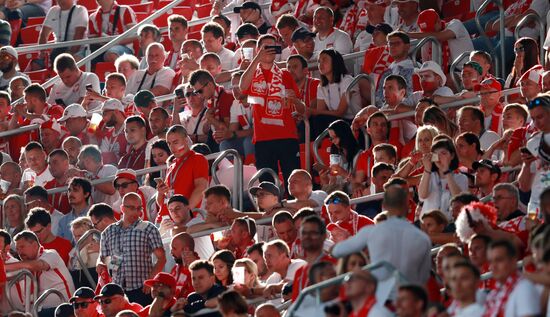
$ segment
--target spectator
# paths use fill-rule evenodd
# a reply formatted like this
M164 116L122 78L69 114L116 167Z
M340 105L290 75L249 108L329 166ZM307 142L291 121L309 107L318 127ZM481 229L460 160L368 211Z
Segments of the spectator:
M8 20L6 16L5 15L4 10L0 9L0 39L0 45L2 46L6 46L10 44L11 36L12 33L11 26L7 20Z
M481 150L487 150L492 144L496 142L499 138L498 134L490 130L485 130L485 117L483 111L477 107L469 106L464 106L458 110L457 115L457 120L460 131L460 133L466 132L470 132L478 136L481 146Z
M369 271L358 270L347 276L344 285L346 296L352 307L351 312L348 316L356 317L357 316L391 316L390 311L385 308L383 303L379 303L375 297L378 281Z
M40 272L38 279L38 293L41 294L48 289L55 289L62 293L68 299L74 291L74 286L70 275L62 259L55 250L48 250L43 248L40 243L37 236L32 231L22 231L14 237L17 252L22 261L8 264L4 265L7 272L25 269L35 272ZM43 310L52 310L63 301L54 297L50 297L43 301Z
M93 299L98 302L102 312L105 317L113 317L118 316L118 313L124 310L129 310L138 313L143 309L141 305L137 303L130 300L125 292L122 287L117 284L113 283L109 283L102 287L100 293Z
M258 277L258 269L255 263L250 259L246 258L242 258L235 261L232 272L234 284L234 289L247 298L252 297L252 288L261 286L261 283ZM237 274L234 273L238 270L234 268L240 268L240 267L244 268L244 279L240 280L239 279Z
M15 49L11 46L4 46L0 48L0 71L2 72L2 76L0 78L0 90L7 91L9 87L10 80L18 76L22 76L28 80L28 76L23 73L18 71L19 67L18 62L18 55Z
M100 313L98 311L98 302L94 301L95 293L91 288L87 287L81 287L74 292L72 297L69 299L69 303L73 306L75 315L77 317L100 317Z
M425 213L421 216L421 228L432 240L434 242L433 236L443 233L444 229L447 227L448 223L447 216L439 210L432 210Z
M25 224L24 222L27 215L27 211L23 197L15 194L11 194L6 197L3 201L2 210L5 215L6 219L4 226L6 230L10 235L10 236L14 236L25 229Z
M520 88L522 97L528 102L534 99L538 94L542 92L542 75L543 69L540 65L536 65L530 69L525 72L520 78Z
M145 54L146 54L147 68L142 70L138 70L127 82L126 94L134 94L144 89L148 90L156 96L167 95L172 87L172 83L175 73L171 68L164 66L166 58L164 47L159 42L153 42L147 48Z
M397 28L399 30L405 32L419 32L419 28L417 22L419 12L420 0L393 0L392 4L397 6L398 10L398 14L400 18L400 23Z
M189 136L193 142L198 143L196 142L204 143L208 142L210 130L210 126L207 122L207 118L205 115L208 110L204 97L200 94L196 93L194 87L189 84L179 85L177 89L182 89L184 92L184 99L180 97L175 97L175 105L174 110L178 107L184 108L186 102L191 111L180 114L173 113L173 124L177 124L179 120L185 129L190 132Z
M167 154L170 152L165 140L166 138L166 132L170 126L171 119L169 114L167 110L158 106L152 109L148 117L148 121L151 132L154 136L147 141L145 153L145 167L157 166L165 164L165 161L159 164L152 159L152 149L154 144L159 140L163 141L166 146L165 149L167 149ZM156 182L154 185L156 186Z
M190 149L187 140L188 134L184 127L180 125L174 125L167 130L167 142L176 160L169 166L165 181L159 186L157 186L158 193L157 204L162 207L165 198L169 198L175 194L180 194L189 199L189 205L193 208L200 206L203 191L207 188L208 180L208 163L204 156L196 153ZM166 211L161 211L160 216L166 215Z
M510 183L501 183L495 185L492 190L492 194L495 207L497 211L497 220L503 225L507 222L526 215L519 209L519 192L517 187Z
M233 284L232 269L235 261L235 257L232 252L228 250L223 249L218 251L211 256L211 260L214 268L214 274L216 279L216 283L221 286L225 288Z
M471 60L465 63L464 63L461 75L462 86L464 90L462 91L477 91L478 88L477 85L484 81L483 76L483 70L482 66L478 63Z
M74 136L69 136L63 141L62 145L62 149L68 154L69 158L69 164L73 166L77 166L78 160L78 155L82 146L82 141L78 138Z
M378 82L379 77L387 68L393 60L389 54L388 39L387 35L391 33L393 30L391 26L385 23L380 23L375 26L370 26L366 28L369 30L362 31L356 39L354 47L354 51L359 51L366 50L363 64L361 70L363 72L373 76L374 82ZM372 33L372 41L364 41L363 38L370 38Z
M132 78L135 73L139 68L139 61L136 56L130 54L130 53L126 53L116 58L115 62L115 67L118 73L123 74L127 82Z
M53 6L48 10L39 35L38 44L46 44L51 34L54 33L56 42L64 42L84 39L85 37L89 21L87 9L80 5L76 5L74 0L57 1L57 5ZM53 49L50 55L52 60L61 53L70 53L77 61L81 59L85 56L85 47L77 46L72 47L60 48ZM41 51L42 58L46 56L46 51ZM49 65L44 66L49 67Z
M503 106L500 102L502 87L501 83L495 79L486 79L480 83L480 107L484 114L484 128L501 135L503 131L502 128L502 118Z
M0 194L0 198L4 200L7 195L14 194L23 194L20 188L21 180L22 173L20 165L14 162L5 162L0 165L0 181L2 180L10 183L6 191L4 187Z
M93 228L98 230L102 232L110 225L116 222L116 221L112 207L104 203L98 203L91 206L89 210L87 215L92 221Z
M424 97L432 98L434 102L438 103L445 102L445 99L439 97L444 97L453 96L453 92L449 87L445 86L447 78L440 65L430 60L423 63L420 69L416 71L420 79L421 91L416 91L407 99L406 104L411 105L415 105Z
M312 176L305 170L301 169L297 169L293 171L288 180L289 194L296 199L292 200L283 200L281 203L283 208L290 209L293 213L304 207L309 207L317 209L321 209L324 204L324 201L327 195L326 193L320 190L313 190L313 183Z
M281 61L288 61L288 57L290 57L295 49L293 46L293 41L292 39L295 31L300 28L299 22L293 15L289 14L283 14L277 19L276 28L278 33L281 38L284 45L283 50L281 54Z
M315 54L317 55L325 49L332 48L341 54L347 54L352 52L353 46L350 35L341 30L334 27L334 13L329 7L320 7L315 10L313 17L313 24L317 32L317 35L315 39Z
M40 141L46 153L50 153L55 149L61 148L61 141L66 135L66 130L55 120L49 120L45 122L41 123L39 127Z
M515 42L514 47L515 58L513 64L511 71L505 81L504 88L511 88L518 87L520 83L520 79L524 73L533 67L540 64L538 48L536 41L531 38L527 37L522 37Z
M250 247L255 244L254 237L256 234L256 225L255 220L247 217L243 217L234 219L230 229L230 245L234 248L231 250L234 254L236 259L244 258L246 254L246 250Z
M64 126L70 136L74 136L78 138L85 144L96 144L98 143L95 136L89 133L91 127L87 118L87 112L85 108L79 104L71 104L64 109L63 115L58 121Z
M482 70L481 79L484 80L490 78L494 77L493 76L490 72L492 65L492 58L490 54L484 51L475 50L470 53L470 61L476 62L477 63L481 66Z
M11 100L16 100L24 97L24 91L31 83L30 78L29 80L26 76L20 75L22 76L16 76L12 78L9 82L9 86L8 91L11 97Z
M234 148L238 150L245 158L254 154L254 146L252 142L253 131L252 118L252 109L246 95L242 94L239 87L239 83L243 73L243 71L233 72L231 81L232 85L232 92L235 99L231 105L230 112L229 132L231 133L230 139L221 142L227 142L232 141L234 144ZM243 146L238 146L240 142Z
M264 242L260 242L255 244L247 249L247 258L254 262L256 265L258 273L257 274L259 280L263 283L267 280L272 273L270 269L267 268L266 262L263 256L263 246Z
M356 211L352 210L349 196L343 192L339 191L334 191L325 200L325 204L330 221L327 225L327 231L329 231L331 236L331 240L337 243L357 234L357 233L362 227L374 224L371 219L363 215L359 215Z
M95 267L99 254L99 250L100 246L98 242L99 238L96 236L89 236L84 240L83 238L80 246L77 245L86 232L94 228L91 220L87 217L80 217L70 222L73 238L76 246L69 253L70 258L68 267L76 286L86 286L91 287L90 281L83 275L83 270L87 269L94 281L98 279L97 272L95 271ZM77 253L82 261L83 265L78 261Z
M487 251L492 239L487 236L475 234L470 240L468 244L468 257L472 264L477 267L481 274L485 273L489 271L489 264L487 256ZM483 288L488 289L494 289L494 283L493 283L492 287L486 287L488 283L487 282L495 282L491 279L482 284Z
M289 178L291 171L300 166L297 154L299 150L297 139L296 125L289 108L287 106L288 98L298 96L298 89L292 77L288 71L279 69L274 63L275 59L275 50L266 47L275 44L276 40L272 35L264 35L257 41L257 54L241 78L239 87L242 93L248 95L253 111L254 133L253 140L255 144L256 167L259 169L267 167L278 173L280 164L284 180Z
M128 5L120 5L113 0L100 0L98 9L89 15L89 25L88 29L90 38L119 35L131 28L136 24L136 19L134 11ZM103 55L103 61L108 62L114 62L119 57L125 54L133 55L133 51L131 48L132 39L124 40L107 50ZM104 19L110 22L108 23L104 23ZM126 80L131 80L128 76Z
M328 134L332 144L330 147L331 158L328 163L331 165L322 168L321 176L329 176L329 184L338 186L342 188L347 180L351 175L354 163L354 159L359 150L359 146L354 138L349 124L342 120L337 120L328 125ZM324 186L327 182L322 180ZM329 191L327 188L325 191Z
M338 263L337 272L338 275L343 274L348 272L352 272L358 269L362 269L366 265L368 264L368 259L366 254L362 252L356 252L358 253L353 253L340 259Z
M141 197L142 203L142 213L141 218L146 221L152 221L155 217L155 212L154 207L149 207L148 203L153 197L155 193L154 189L149 186L139 186L138 179L134 170L130 169L119 169L116 174L113 185L118 192L120 197L124 197L128 193L132 192L137 194ZM114 206L121 206L121 199L116 202L115 201Z
M134 193L128 193L122 199L122 217L120 221L110 226L102 233L100 255L98 262L97 269L99 276L106 270L105 257L111 256L111 270L114 284L124 280L127 295L131 302L142 303L147 306L151 301L150 296L145 293L142 283L144 279L155 276L164 266L166 259L159 231L153 224L141 220L140 216L143 210L140 196ZM123 243L130 246L123 254L120 247ZM154 267L151 261L150 253L155 255L157 261ZM123 230L129 232L122 235Z
M403 218L408 214L408 195L405 189L397 185L392 185L385 190L383 202L383 209L389 212L390 218L375 226L368 226L359 231L357 235L335 245L331 252L333 256L340 257L363 250L366 245L368 249L372 263L383 260L393 264L409 281L417 282L423 285L428 279L431 265L429 258L431 243L428 236L416 228ZM400 261L404 257L408 259L407 263Z
M240 16L241 23L250 23L256 26L260 34L266 34L270 31L271 27L268 23L263 20L261 7L258 3L251 1L246 1L240 6L233 7L234 12L239 14Z
M398 292L396 303L396 313L398 317L419 317L424 316L427 309L428 301L428 296L425 289L421 286L410 284L412 285L403 285L399 287Z
M178 64L179 69L174 78L174 82L176 85L187 81L190 74L192 71L199 69L199 62L200 58L203 54L203 47L201 43L197 40L192 39L184 41L181 51L181 60Z
M204 230L222 227L225 225L229 225L229 221L225 221L230 217L225 218L221 217L225 213L227 216L228 211L232 210L231 203L231 193L227 187L223 185L214 185L204 191L205 207L207 212L207 216L204 223L193 224L186 232L191 233L198 232ZM230 212L233 214L241 214L234 211Z
M317 109L317 92L320 84L320 80L311 76L308 69L308 65L306 59L301 55L290 55L287 61L287 68L298 86L299 94L297 97L303 104L304 108L309 110Z
M149 137L150 133L147 120L153 108L157 107L157 103L154 95L151 91L147 90L139 90L133 98L133 102L135 106L133 113L142 117L145 121L146 126L147 130L147 137Z
M96 74L82 71L77 67L75 59L71 55L64 53L57 56L54 61L54 70L59 76L61 80L54 84L47 100L49 104L57 104L65 107L74 103L81 103L85 96L89 85L91 85L93 91L100 91L99 80Z
M160 42L162 38L160 30L156 25L150 24L143 24L138 30L137 35L138 33L139 53L135 54L142 57L139 68L140 70L144 70L148 68L148 63L146 58L146 51L149 45L156 42Z
M267 303L263 303L257 307L254 316L257 317L279 317L281 316L279 311L273 304Z
M486 313L491 316L494 314L503 313L507 316L534 316L540 313L540 299L535 287L530 281L521 277L517 270L517 251L512 242L502 240L492 242L488 251L488 255L494 279L499 283L497 288L491 291L488 295L485 304ZM501 294L508 294L504 299Z
M215 23L217 23L223 28L225 37L224 42L224 47L225 47L232 51L235 51L237 44L234 42L232 42L231 29L231 20L223 14L218 14L220 15L213 16L211 21Z
M505 131L510 129L514 130L523 127L527 123L528 113L525 105L516 103L510 103L504 107L502 115L502 130Z
M56 307L54 315L55 315L55 317L65 316L70 317L75 317L75 314L74 309L72 305L68 303L63 303Z
M263 245L264 257L267 267L272 273L270 277L266 280L265 288L256 290L257 289L252 289L252 294L263 293L264 297L271 298L276 294L280 294L285 283L293 281L299 268L307 264L304 260L298 259L292 260L290 257L290 251L287 245L281 240L273 240Z
M318 58L315 54L315 40L316 34L308 31L306 28L302 27L295 30L292 34L291 40L296 54L302 56L306 60L306 64L309 61L313 61Z
M89 175L90 178L105 178L116 174L117 168L110 164L104 164L102 157L102 152L96 145L85 145L81 150L78 156L78 166L82 168L85 174ZM92 200L95 202L102 202L110 204L118 200L119 198L118 194L115 189L113 183L109 182L94 185L94 189L92 195Z
M167 66L176 71L178 70L177 66L181 58L181 52L183 44L187 37L188 31L188 21L182 16L177 14L173 14L168 17L169 34L168 33L171 44L171 49L166 60L166 66Z
M245 57L243 48L247 47L252 48L251 52L253 53L256 45L256 42L260 34L255 26L250 23L245 23L238 27L236 33L237 41L240 47L235 50L235 53L232 66L233 69L238 68L246 68L251 60L251 55L247 54ZM229 46L226 44L226 48Z
M460 164L469 174L473 174L474 172L473 164L479 161L483 158L484 152L481 148L481 145L478 137L474 134L470 132L464 132L459 135L456 139L455 143L456 145L456 149Z
M52 231L52 220L47 210L41 207L31 208L25 220L26 228L34 233L38 239L40 244L46 249L56 250L63 260L66 265L69 263L69 254L72 248L71 241L55 235Z
M478 197L482 198L488 195L492 194L494 186L498 183L501 175L500 167L490 160L479 160L481 161L473 162L472 166L475 172L475 185L478 190Z
M118 168L124 168L136 170L143 169L145 164L145 151L147 144L146 133L147 133L145 120L139 116L132 116L125 119L124 130L127 142L130 147L129 152L122 156L118 164Z
M36 142L29 142L25 147L25 155L26 161L29 167L24 170L21 180L22 180L23 189L26 189L34 185L43 186L48 182L52 180L53 178L50 171L47 167L46 154L41 144Z
M84 216L86 216L90 207L90 203L92 195L92 185L88 179L79 177L73 177L68 184L68 200L71 207L71 211L62 217L59 221L59 225L57 235L73 242L73 236L70 230L70 223L77 218Z
M189 269L190 264L195 261L200 259L198 255L195 251L195 241L188 233L182 232L175 235L172 239L170 245L171 251L171 255L175 261L175 265L172 269L170 274L175 278L176 284L175 298L184 298L194 291L191 276Z
M158 272L153 279L144 280L144 285L151 288L151 295L153 298L153 302L148 306L144 307L140 314L141 316L152 317L159 317L171 314L172 308L176 303L176 281L172 275L164 272Z
M197 312L204 308L216 308L218 304L217 296L221 294L226 288L215 283L214 268L210 262L202 260L196 260L189 267L191 273L193 284L195 291L187 296L187 303L184 308L184 311L188 314L196 313ZM220 316L218 312L211 316Z
M410 155L410 159L404 167L397 169L396 175L400 177L405 178L415 176L424 171L421 160L423 154L431 152L432 141L435 136L439 134L439 130L433 126L429 125L421 125L416 131L415 143L415 147ZM460 160L460 151L457 149L458 155ZM409 178L408 181L411 182L413 178Z
M480 317L483 316L484 310L483 306L476 302L476 293L480 279L480 273L477 267L468 262L459 262L453 266L451 270L450 289L454 300L452 305L447 311L457 317L464 316Z
M431 125L437 128L440 132L445 134L453 138L457 136L459 128L453 121L449 119L445 112L443 112L437 105L433 105L425 109L422 119L423 125Z
M59 222L63 215L60 211L54 208L48 200L48 193L44 187L38 186L33 186L25 191L25 199L27 210L27 212L36 207L40 207L45 209L49 214L51 218L51 233L58 233L58 226Z
M230 70L231 68L235 53L224 47L224 40L225 36L223 28L219 24L215 23L206 23L202 28L201 32L204 45L206 52L214 53L218 55L222 63L222 70Z
M219 309L223 316L227 317L231 316L238 317L245 317L249 316L248 313L248 305L243 296L236 291L231 290L223 293L219 296Z

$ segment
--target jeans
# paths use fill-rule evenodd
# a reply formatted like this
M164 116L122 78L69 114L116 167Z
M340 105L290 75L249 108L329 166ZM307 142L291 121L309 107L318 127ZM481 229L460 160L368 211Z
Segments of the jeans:
M299 146L297 139L277 139L279 140L260 141L255 143L256 166L258 170L262 168L270 168L278 174L280 165L285 182L286 182L294 169L300 169ZM261 181L272 181L269 176L260 178Z
M488 22L494 22L499 16L499 11L497 10L493 10L495 11L488 12L480 16L480 23L483 28L485 28ZM477 25L474 18L464 22L464 25L469 34L471 35L475 34L479 34L479 29L478 31Z

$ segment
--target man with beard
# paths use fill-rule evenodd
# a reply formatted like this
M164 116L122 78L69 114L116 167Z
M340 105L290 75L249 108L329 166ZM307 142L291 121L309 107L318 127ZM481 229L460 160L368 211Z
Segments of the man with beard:
M61 187L66 185L69 179L69 174L68 174L70 167L68 154L64 150L58 149L51 152L49 156L48 163L49 170L53 177L53 179L44 185L44 189L52 189L57 187ZM49 201L55 209L59 210L61 213L66 214L70 212L70 206L68 200L67 193L63 192L49 195Z
M176 290L175 297L179 298L186 297L195 290L192 284L191 273L189 269L188 270L189 265L195 261L200 259L195 250L195 241L190 235L184 232L181 232L173 237L171 243L171 254L176 264L173 268L170 274L176 279Z
M124 124L125 118L124 107L120 101L116 99L110 99L105 101L102 107L103 118L102 122L107 129L103 132L103 136L100 141L99 144L105 163L118 163L121 157L126 154L127 141L124 133Z
M11 79L17 76L23 76L27 79L29 77L25 74L17 71L18 67L18 55L15 49L11 46L5 46L0 49L0 71L2 72L2 76L0 78L0 90L7 90Z
M139 116L132 116L125 119L124 131L129 148L127 153L122 157L118 163L118 168L127 168L135 170L143 169L145 162L145 150L147 145L146 134L146 124L144 119Z

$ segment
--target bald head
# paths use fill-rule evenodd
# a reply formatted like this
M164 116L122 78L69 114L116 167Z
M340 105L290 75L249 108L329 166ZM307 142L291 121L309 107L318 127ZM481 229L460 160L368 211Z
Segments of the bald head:
M176 241L181 243L184 246L190 250L194 250L195 248L195 243L193 237L189 234L185 232L183 232L176 235L172 238L172 242Z
M391 215L401 217L405 217L408 212L408 194L406 189L399 185L391 185L386 188L384 194L382 206L384 210L387 210Z
M257 307L257 308L255 312L255 317L279 317L281 316L279 312L274 305L265 303Z

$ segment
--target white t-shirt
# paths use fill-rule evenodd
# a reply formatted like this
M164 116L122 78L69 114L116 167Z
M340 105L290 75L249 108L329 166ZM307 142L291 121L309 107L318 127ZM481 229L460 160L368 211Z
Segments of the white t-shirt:
M449 220L451 220L452 216L449 210L450 204L450 200L452 196L446 178L440 178L438 172L431 172L428 197L425 199L419 198L423 203L421 215L422 215L428 211L436 209L442 211L446 215ZM460 173L452 173L454 180L462 192L468 190L468 180L466 176Z
M282 281L293 281L296 271L303 266L307 264L308 263L303 260L299 259L292 259L287 271L286 275L283 279L279 273L274 272L270 275L266 281L265 285L277 284L281 282Z
M238 100L234 100L230 109L230 123L238 123L242 129L250 129L252 126L252 106L245 107L242 102Z
M233 60L235 57L235 52L232 51L224 47L223 48L220 52L216 53L219 57L221 62L222 70L231 70L233 65Z
M81 76L77 82L71 87L67 87L61 80L57 81L52 88L49 97L47 101L50 104L56 104L55 99L62 99L66 106L75 103L79 103L80 99L85 97L87 91L86 86L91 83L94 91L99 92L100 90L100 86L98 77L96 74L88 72L82 72Z
M357 36L354 46L354 50L360 51L367 50L373 40L372 34L369 33L364 30L362 30Z
M175 71L167 67L163 67L155 73L151 75L150 74L146 74L146 70L139 70L135 72L128 82L125 93L128 94L136 94L140 90L149 90L157 86L161 86L171 90L173 78L175 77ZM141 84L142 80L144 82Z
M333 48L341 54L344 55L352 52L353 46L350 35L341 30L334 28L332 32L326 37L322 39L319 35L315 38L315 42L314 55L318 56L321 51L327 48Z
M494 143L500 139L499 135L493 131L491 130L485 130L484 132L479 139L480 141L481 148L482 150L486 150Z
M187 111L180 114L180 120L182 125L184 126L186 130L190 135L195 133L195 128L196 130L196 134L199 135L205 135L204 130L204 126L208 124L206 118L206 114L203 115L201 119L200 123L198 122L199 120L200 114L194 117L190 111ZM197 129L197 124L199 124L199 125Z
M51 28L56 38L56 42L63 42L65 38L65 34L66 26L71 9L63 10L58 6L56 5L49 10L45 18L43 25ZM89 18L88 13L86 8L77 4L73 10L73 12L68 29L67 41L74 40L76 28L81 27L87 29Z
M528 211L532 211L537 210L540 212L540 195L544 189L550 186L550 167L548 164L544 164L540 156L539 151L542 133L536 133L532 138L528 140L526 148L538 159L530 164L531 171L534 175L533 183L532 183L530 200L528 206Z
M317 91L317 99L323 100L326 104L328 109L333 111L338 109L341 98L345 93L349 86L353 80L353 77L349 75L344 75L341 79L339 83L330 83L326 86L322 86L320 82ZM348 108L343 116L347 119L353 119L355 115L352 110L352 107L348 106Z
M446 29L451 30L455 34L455 38L448 40L448 43L452 61L454 61L460 55L465 52L469 52L474 50L473 43L468 32L461 21L457 19L453 19L446 24ZM459 66L460 69L466 61L464 58Z
M22 181L23 183L29 181L34 185L40 186L44 186L44 184L54 179L50 172L49 168L46 168L43 172L38 175L37 176L36 172L29 168L28 168L24 170L22 177Z
M120 210L120 206L116 206L114 203L121 198L117 190L113 195L108 195L98 190L94 187L92 191L92 199L93 199L92 203L105 203L111 206L116 210ZM118 168L110 164L106 164L102 166L97 175L97 178L103 178L110 177L116 175Z
M453 317L482 317L485 311L483 306L478 303L474 303L462 309L457 307L456 306Z
M49 270L40 272L38 279L38 293L40 294L49 289L56 289L69 298L71 297L75 290L72 278L64 262L57 252L58 251L52 250L44 249L42 254L37 259L43 261L49 265ZM64 302L56 296L49 296L43 303L43 308L50 308L55 307Z
M540 300L540 296L534 284L528 280L521 278L518 282L513 290L510 294L505 307L505 317L537 316L541 313Z

